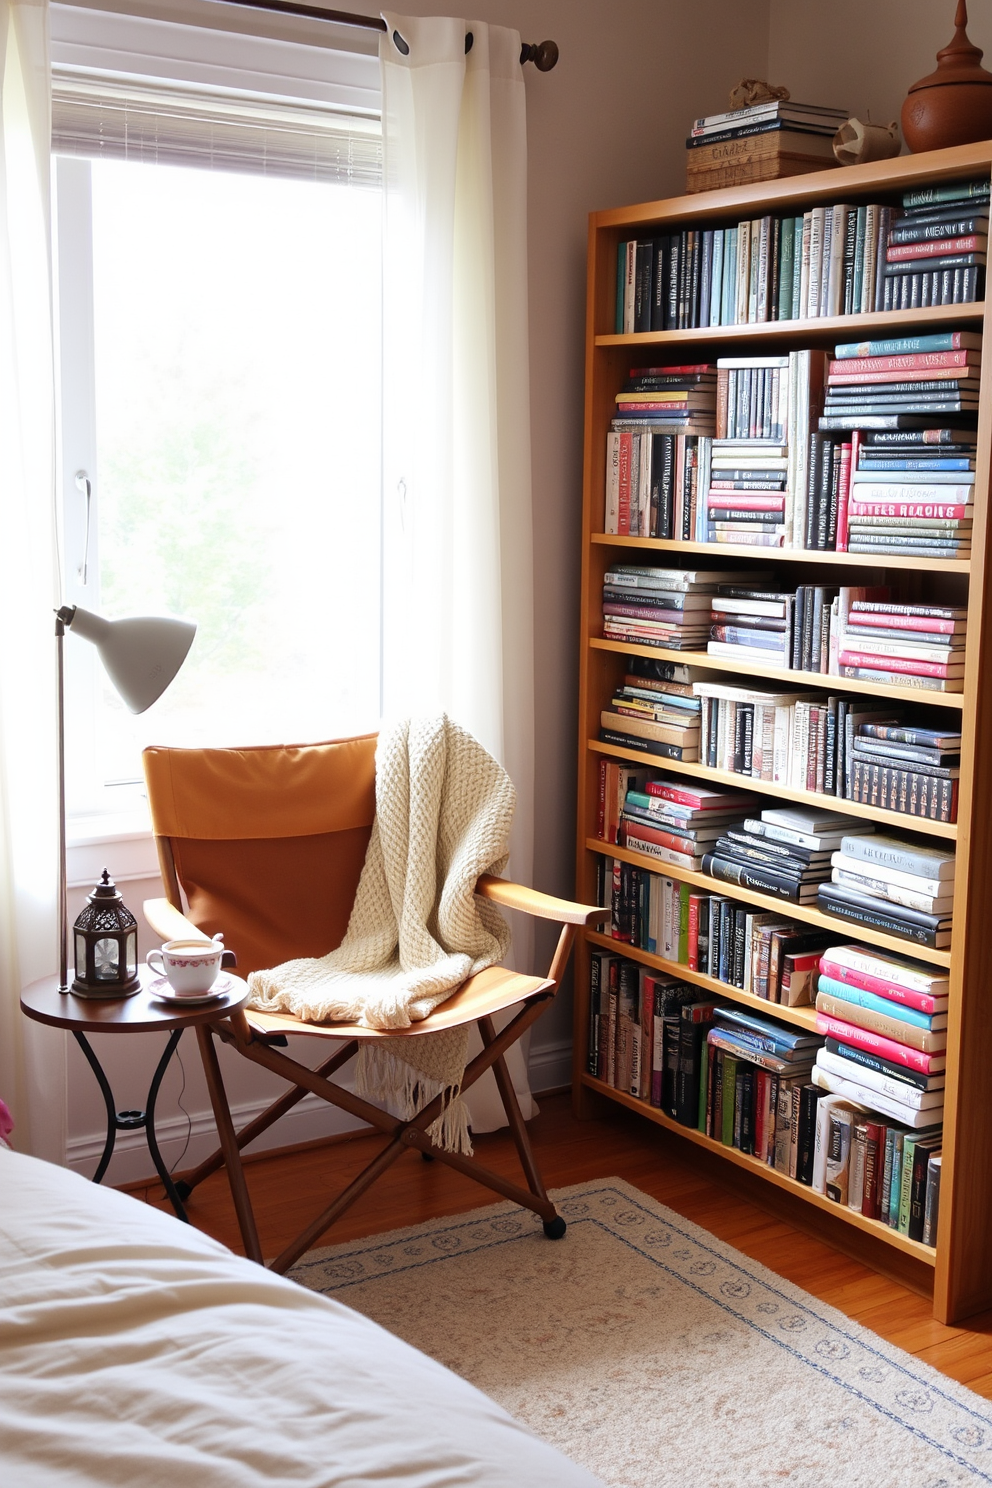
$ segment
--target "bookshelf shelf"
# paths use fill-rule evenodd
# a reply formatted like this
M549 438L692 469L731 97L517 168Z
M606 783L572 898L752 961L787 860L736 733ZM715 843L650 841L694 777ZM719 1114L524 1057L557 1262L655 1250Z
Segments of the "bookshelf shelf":
M828 915L815 908L715 879L709 875L662 863L650 857L592 837L587 840L586 849L659 872L674 879L736 899L759 908L785 914L820 928L833 930L892 952L946 967L951 965L951 952L915 944L905 939ZM766 1012L770 1005L764 1004Z
M879 1221L867 1218L849 1208L834 1203L810 1188L762 1163L756 1158L716 1141L702 1132L682 1125L657 1108L636 1097L615 1089L584 1072L580 1078L583 1086L611 1099L695 1144L718 1154L738 1167L754 1172L775 1186L800 1197L811 1205L848 1223L856 1230L872 1235L932 1268L936 1263L936 1254L933 1249L892 1230Z
M792 1008L770 1003L716 978L624 943L594 930L588 934L589 943L620 953L655 969L675 975L709 992L721 995L761 1013L773 1012L776 1018L808 1031L816 1032L816 1011L808 1006Z
M742 790L749 790L783 801L822 806L862 819L868 816L879 824L905 829L908 820L905 814L878 808L869 808L856 802L805 790L796 790L746 776L693 763L665 760L663 765L666 772L684 774L693 778ZM592 738L588 747L595 752L643 765L658 766L658 757L649 754L604 743ZM957 825L912 818L913 830L953 840L957 838Z
M984 301L963 305L948 305L916 310L879 311L865 314L663 331L598 335L594 345L604 348L626 348L638 352L650 346L676 346L690 344L712 346L757 344L764 349L795 344L813 345L872 338L886 331L894 335L914 330L981 324L984 313Z
M854 554L845 552L813 552L801 549L760 549L761 562L786 562L844 567L869 568L876 570L903 570L915 573L926 572L968 575L970 571L970 559L917 559L887 555ZM594 532L591 537L593 544L643 551L695 553L713 557L715 548L713 544L653 538L641 538ZM744 558L755 562L755 549L747 547L721 544L716 550L722 558Z
M849 691L863 695L870 690L871 695L926 705L962 709L966 695L962 693L933 693L919 689L891 684L859 682L848 678L749 663L745 670L739 660L711 656L705 652L677 651L608 640L595 636L589 638L592 649L611 651L623 655L636 655L703 666L711 670L731 673L738 677L746 676L790 684L797 684L819 691Z
M992 917L992 608L986 576L992 556L987 507L992 453L992 344L983 346L975 475L976 498L970 558L946 559L739 546L624 536L603 533L607 435L622 385L635 365L713 361L720 355L753 356L955 329L983 330L984 302L845 316L614 335L618 244L698 228L721 228L767 216L790 217L834 202L898 204L908 190L992 173L992 141L957 148L592 213L589 224L578 769L577 897L592 903L602 857L614 858L731 899L949 971L950 995L939 1230L935 1250L840 1205L748 1155L714 1140L588 1073L589 953L608 948L639 963L803 1030L816 1027L813 1008L784 1008L595 931L580 932L576 965L574 1099L580 1117L613 1100L656 1124L659 1138L693 1143L732 1165L758 1202L774 1188L801 1198L812 1223L824 1225L832 1241L871 1263L932 1285L935 1317L948 1324L992 1307L992 1270L987 1263L987 1237L992 1231L992 1122L987 1120L988 1069L992 1066L992 1006L988 994L987 927ZM963 733L957 824L940 823L601 742L600 718L624 677L629 655L702 667L714 678L766 689L864 697L918 706ZM712 786L751 791L762 801L824 806L931 847L954 843L957 860L951 949L936 950L825 914L820 909L728 884L598 839L599 766L605 756ZM747 657L730 659L602 638L602 581L612 561L734 569L745 579L763 570L792 584L853 585L891 580L901 602L968 606L964 692L943 693L768 666Z

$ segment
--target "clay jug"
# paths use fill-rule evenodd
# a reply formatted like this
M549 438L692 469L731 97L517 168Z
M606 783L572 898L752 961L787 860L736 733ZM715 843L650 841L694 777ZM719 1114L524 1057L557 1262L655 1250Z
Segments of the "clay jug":
M992 138L992 74L979 65L984 52L969 41L966 33L967 17L966 0L958 0L955 18L955 33L951 42L937 54L937 69L913 84L903 105L901 116L902 131L908 147L914 153L964 144Z

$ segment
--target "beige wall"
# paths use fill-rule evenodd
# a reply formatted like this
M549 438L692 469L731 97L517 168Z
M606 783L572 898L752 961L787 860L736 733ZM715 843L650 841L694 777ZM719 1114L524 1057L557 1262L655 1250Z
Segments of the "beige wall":
M516 27L529 42L554 38L562 58L549 75L527 68L530 206L530 293L536 574L537 838L535 885L548 891L571 894L574 879L577 647L586 217L591 210L679 193L683 186L684 137L694 116L725 107L727 92L743 76L764 76L771 0L525 0L474 0L470 13L484 21ZM332 34L317 23L295 22L188 0L102 0L105 8L232 28L246 23L252 30L316 41ZM81 1167L89 1167L97 1150L102 1105L81 1056L70 1047L70 1151ZM563 997L536 1028L532 1045L532 1070L538 1086L559 1083L568 1076L569 1002ZM111 1067L120 1104L141 1104L158 1040L131 1040L127 1055L106 1037L100 1051ZM196 1151L207 1141L207 1108L192 1043L185 1059L191 1080L186 1106L194 1113ZM186 1128L176 1105L180 1071L173 1069L163 1089L160 1111L165 1135L178 1137ZM228 1064L232 1102L250 1109L260 1073L240 1060L240 1069ZM139 1142L110 1175L134 1177L136 1163L147 1165ZM413 13L428 14L447 8L430 1L407 4ZM135 904L148 891L129 884ZM372 33L360 43L374 51ZM179 1149L167 1142L170 1160ZM373 4L356 7L377 14Z
M831 0L770 0L769 81L787 86L795 100L847 108L853 116L885 124L898 117L910 84L935 69L935 53L952 39L955 0ZM992 7L973 3L968 30L972 43L986 50L985 65L992 69Z

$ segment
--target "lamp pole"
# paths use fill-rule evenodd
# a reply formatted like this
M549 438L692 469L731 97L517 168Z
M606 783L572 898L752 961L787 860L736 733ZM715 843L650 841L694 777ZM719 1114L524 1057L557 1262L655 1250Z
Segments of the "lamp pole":
M57 657L57 738L59 861L58 900L59 934L59 993L68 993L67 956L67 843L65 789L64 663L64 638L66 617L71 619L71 612L66 616L64 607L56 612L55 630Z

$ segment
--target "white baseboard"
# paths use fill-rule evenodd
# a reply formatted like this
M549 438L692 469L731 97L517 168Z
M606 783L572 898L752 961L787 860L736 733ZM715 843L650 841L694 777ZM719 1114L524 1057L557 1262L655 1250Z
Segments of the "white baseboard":
M529 1057L528 1066L531 1088L535 1096L547 1091L558 1090L570 1086L572 1077L572 1040L565 1039L536 1048L532 1044Z
M364 1124L309 1093L294 1108L250 1146L250 1152L294 1145L362 1129ZM189 1124L181 1114L156 1120L156 1135L163 1160L168 1168L190 1169L210 1155L218 1144L211 1110L192 1110ZM114 1153L105 1182L116 1185L137 1182L155 1175L143 1130L118 1133ZM568 1039L531 1049L529 1064L531 1087L535 1095L569 1085L571 1077L571 1045ZM94 1173L104 1146L105 1132L96 1131L70 1137L67 1146L67 1166L87 1177ZM269 1100L257 1100L232 1107L235 1129L240 1129L264 1111Z

